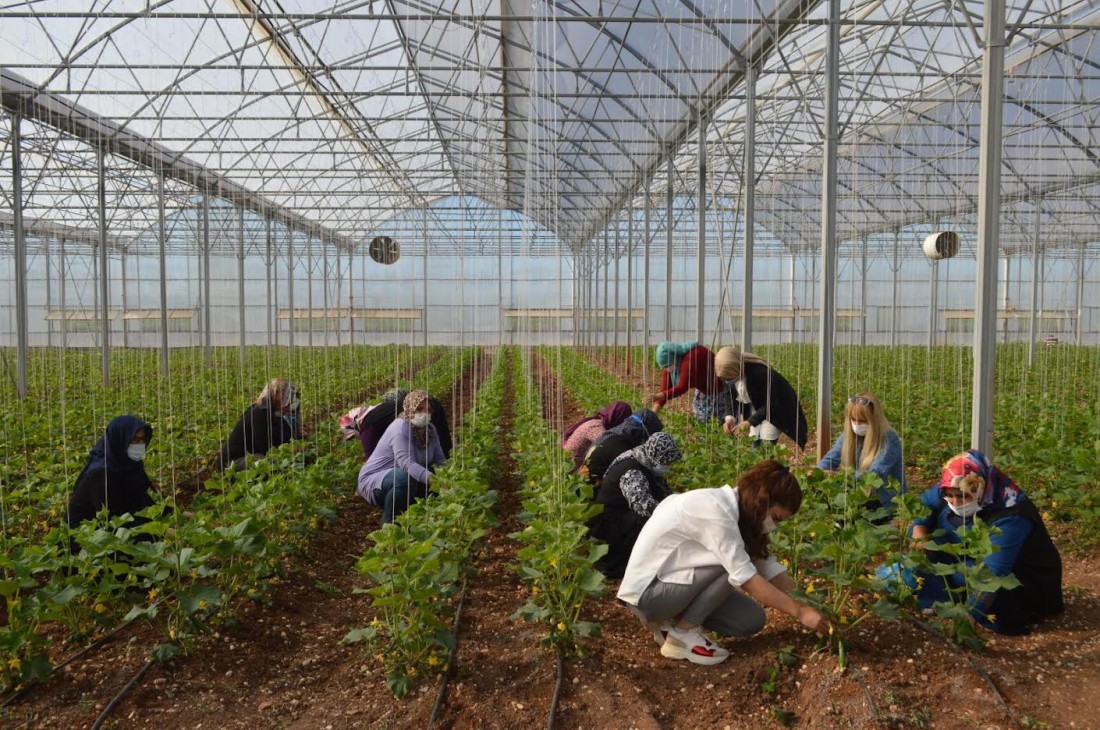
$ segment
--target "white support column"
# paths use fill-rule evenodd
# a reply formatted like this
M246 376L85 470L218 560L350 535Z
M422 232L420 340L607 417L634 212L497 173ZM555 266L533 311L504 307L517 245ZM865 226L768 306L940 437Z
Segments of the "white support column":
M1027 361L1029 368L1033 366L1037 334L1037 312L1039 304L1039 283L1041 278L1040 255L1040 239L1041 200L1036 205L1033 233L1032 278L1031 282Z
M828 13L825 79L821 242L822 282L819 312L817 431L818 460L825 456L832 443L830 423L835 315L835 297L837 266L837 252L836 231L838 177L837 171L838 123L839 33L840 0L829 0Z
M243 370L246 360L246 355L245 288L245 257L244 208L238 205L238 285L239 353L239 361Z
M307 342L310 349L314 348L314 332L315 326L313 289L314 261L313 257L314 241L312 235L307 237L306 244L307 302Z
M994 386L996 360L995 343L997 278L997 263L1001 199L1000 195L1003 111L1005 25L1005 3L1001 0L985 0L985 41L981 85L981 113L979 171L977 292L975 306L973 391L971 445L992 459Z
M22 179L21 126L21 115L17 113L11 115L10 130L11 169L12 179L12 202L15 264L15 316L17 328L17 347L16 392L20 400L28 396L28 369L27 365L29 332L28 317L26 234L23 221L23 209L24 205ZM105 232L100 235L101 249L105 250ZM102 164L100 164L100 179L102 183ZM104 370L105 385L108 371Z
M1075 303L1076 307L1075 328L1075 344L1079 345L1083 344L1083 323L1084 309L1083 305L1084 293L1085 271L1085 255L1086 243L1082 242L1078 251L1077 270L1077 282Z
M621 221L616 219L614 233L615 263L614 274L615 278L614 283L614 319L614 332L613 336L614 356L616 363L618 360L619 336L620 324L620 314L621 306L620 302L621 258Z
M107 220L106 209L105 152L101 146L97 150L97 188L99 235L98 250L99 272L99 299L101 326L101 363L104 387L110 387L110 327L108 297Z
M67 275L65 237L61 236L59 239L59 257L58 276L59 304L61 312L60 327L60 345L63 352L67 347L67 298L66 294L67 284Z
M610 251L609 246L609 236L606 227L603 231L603 301L601 330L602 334L601 343L602 347L606 349L610 342L610 333L608 332L609 310Z
M930 260L929 285L929 306L928 329L927 349L930 354L935 345L935 341L938 318L938 260Z
M648 378L649 366L648 353L650 330L649 308L650 302L650 266L651 244L651 211L652 203L650 193L649 181L647 179L645 189L645 216L643 278L643 304L642 363L643 385L648 392Z
M749 63L745 69L744 76L746 98L745 103L743 197L744 240L743 261L743 281L741 347L744 353L752 350L752 315L755 199L755 90L757 71L753 64Z
M274 345L275 312L273 298L273 279L272 275L273 267L273 221L267 217L265 224L265 283L266 305L265 309L266 335L266 345L269 350Z
M422 283L423 289L422 338L422 346L428 347L428 285L429 257L428 246L429 242L428 227L429 213L426 200L422 216L422 236L423 249L422 272L423 279Z
M673 151L670 147L667 151L668 159L667 164L668 168L667 179L668 184L666 196L666 260L665 283L665 334L664 339L669 342L672 338L672 279L674 235L673 231L674 219L674 186L675 169L673 159Z
M627 266L626 321L626 366L628 375L632 372L633 322L632 314L633 300L633 259L635 222L634 221L635 213L633 200L628 209L629 213L627 239Z
M204 344L204 363L209 367L212 363L211 300L211 274L210 255L211 251L210 236L210 220L209 195L203 192L202 199L202 231L203 289L203 322Z
M898 313L898 281L900 264L899 262L900 230L894 232L894 242L892 272L892 296L891 319L890 342L891 347L897 347Z
M705 318L706 230L706 214L707 208L706 185L707 181L706 136L707 121L700 112L698 120L698 155L697 166L698 182L696 208L697 212L697 266L696 341L704 342Z
M288 227L286 228L287 240L287 279L288 313L288 347L292 350L295 346L295 320L294 277L294 270L295 266L294 255L293 231Z
M158 221L159 277L161 344L161 373L164 378L170 377L167 293L167 229L165 203L165 178L163 172L158 172ZM125 271L125 261L123 261L123 271ZM123 326L127 327L124 319Z
M868 240L865 236L861 242L861 266L860 289L860 309L861 313L860 322L860 346L865 347L867 343L867 321L869 313L867 305L867 288L868 266L867 251L868 253Z
M329 268L328 243L321 239L322 253L322 305L324 312L324 316L322 320L324 331L323 341L326 348L330 346L329 299Z

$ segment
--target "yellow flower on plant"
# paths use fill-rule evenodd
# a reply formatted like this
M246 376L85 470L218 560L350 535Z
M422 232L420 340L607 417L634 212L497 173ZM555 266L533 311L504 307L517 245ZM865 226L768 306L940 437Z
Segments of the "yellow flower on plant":
M807 594L815 592L815 588L814 584L810 583L811 584L808 584L805 593L806 591Z
M558 631L563 632L566 630L566 624L563 622L558 622L557 627Z
M382 622L377 618L375 618L371 620L370 625L371 627L378 628L382 626Z
M158 591L155 587L150 589L147 595L147 599L151 601L157 599Z
M19 658L11 658L8 663L9 668L15 671L21 670L21 662Z
M100 614L105 613L107 609L106 605L100 602L101 603L96 603L93 609L95 613Z
M202 610L206 609L207 605L208 605L206 600L204 599L200 599L198 603L198 610Z
M417 672L415 667L410 667L407 673L409 678L410 677L411 678L416 676Z
M176 637L177 633L175 629L174 628L169 630L169 638L174 640Z
M989 614L988 613L987 618L991 623L996 623L997 619L997 618L996 614Z
M429 657L428 662L429 666L433 667L438 666L439 662L438 658L434 655Z
M839 623L843 625L845 625L849 622L847 617L843 615L839 617Z

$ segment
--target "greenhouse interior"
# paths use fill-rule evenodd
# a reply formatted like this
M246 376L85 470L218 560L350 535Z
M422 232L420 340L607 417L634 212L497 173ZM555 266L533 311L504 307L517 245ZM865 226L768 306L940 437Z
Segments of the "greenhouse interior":
M1100 7L1090 0L590 0L421 0L0 0L0 399L8 413L0 434L0 725L15 727L531 727L1089 727L1100 692L1100 131ZM762 632L700 621L680 654L682 606L660 630L628 592L655 507L744 486L773 461L802 491L769 520L781 529L737 549L782 561L781 600L749 588L721 558L732 592L769 618ZM665 491L642 498L589 470L590 453L567 445L582 423L607 431L614 402L645 431L605 472L655 440L642 409L659 416L681 463L627 471ZM914 533L934 500L957 515L949 464L969 451L987 481L961 539L947 525L957 582ZM983 602L1027 593L1056 574L1059 614L1009 632ZM383 445L400 425L424 452L395 454L383 486L363 486L378 454L365 426L385 411ZM616 543L597 534L623 500L638 523L615 574ZM926 606L925 588L922 569L947 584L947 598ZM112 491L129 478L143 484L131 509ZM888 442L897 444L895 471L875 471ZM1048 562L1024 569L1041 537ZM75 516L84 492L92 495L87 519ZM446 455L427 468L433 437Z

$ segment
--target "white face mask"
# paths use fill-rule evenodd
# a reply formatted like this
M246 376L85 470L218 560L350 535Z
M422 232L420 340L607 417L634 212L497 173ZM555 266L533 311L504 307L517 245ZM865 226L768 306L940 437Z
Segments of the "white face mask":
M854 434L860 437L864 437L867 433L869 429L869 424L865 423L854 423L854 421L851 425L852 430Z
M670 465L666 464L657 464L651 469L655 474L659 476L663 476L667 475L670 469Z
M773 519L769 513L766 517L762 524L762 533L767 534L776 530L778 526Z
M127 449L127 455L131 460L139 462L145 458L146 450L146 445L143 443L131 443Z
M415 427L420 428L426 427L430 422L430 414L426 413L415 413L410 419L411 424Z
M948 507L953 513L965 519L972 517L980 511L981 505L977 500L956 506L945 499Z
M296 397L288 402L287 407L288 411L294 412L299 408L300 404L300 400Z

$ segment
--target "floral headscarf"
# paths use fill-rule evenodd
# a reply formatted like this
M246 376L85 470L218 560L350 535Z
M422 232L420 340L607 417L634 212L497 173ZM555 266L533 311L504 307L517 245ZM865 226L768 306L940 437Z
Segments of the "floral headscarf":
M409 422L412 432L414 441L422 448L426 448L427 444L430 426L418 427L412 425L412 418L423 404L429 400L429 395L427 391L423 390L413 390L406 395L403 402L403 408L399 416L403 420Z

